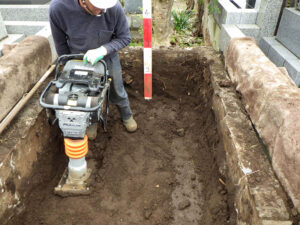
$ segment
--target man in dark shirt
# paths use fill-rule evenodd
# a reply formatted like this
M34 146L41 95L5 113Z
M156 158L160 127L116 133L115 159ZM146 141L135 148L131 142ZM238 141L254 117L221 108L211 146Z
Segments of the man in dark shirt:
M117 105L124 125L129 132L134 132L137 128L137 123L133 118L127 94L123 84L121 68L118 51L128 45L131 41L128 24L121 4L116 0L52 0L49 12L51 29L55 44L56 50L59 56L65 54L70 54L85 53L84 58L84 63L89 63L94 64L103 58L106 62L110 73L113 79L110 97L111 101Z

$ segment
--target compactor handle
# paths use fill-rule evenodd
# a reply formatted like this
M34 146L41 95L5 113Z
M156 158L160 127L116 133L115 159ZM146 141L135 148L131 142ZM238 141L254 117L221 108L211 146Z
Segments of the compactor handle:
M83 60L84 54L68 54L66 55L62 55L58 57L56 65L59 65L62 60L68 61L73 59L82 60Z
M63 55L59 56L56 62L55 81L56 80L57 80L60 68L61 63L63 65L68 61L73 59L82 60L83 60L84 54L69 54L67 55Z
M59 56L56 63L55 80L59 79L58 78L60 66L59 67L60 63L65 64L67 61L72 60L83 60L84 56L84 54L69 54L67 55L63 55ZM101 60L97 63L102 63L104 67L105 75L107 72L107 65L105 61L103 60Z

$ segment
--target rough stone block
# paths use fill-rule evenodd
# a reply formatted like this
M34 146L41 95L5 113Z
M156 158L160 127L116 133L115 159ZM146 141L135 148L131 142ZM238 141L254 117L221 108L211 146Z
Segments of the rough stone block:
M51 63L51 52L48 40L46 38L38 36L30 36L25 39L18 45L8 54L0 57L0 118L1 121L5 116L11 109L19 100L38 80L45 72Z
M296 37L300 37L300 26L299 28L300 20L300 11L299 11L294 8L284 8L284 10L281 18L280 23L277 34L276 39L279 41L293 53L299 58L300 58L300 38L296 38Z
M1 57L3 55L2 50L4 45L9 44L11 44L16 43L22 41L25 37L25 35L23 34L9 34L8 37L7 37L0 42L0 47L1 55L0 53Z
M225 62L232 81L236 84L236 88L242 95L243 102L247 111L259 134L270 152L272 159L274 171L275 171L285 189L291 198L296 208L300 211L300 148L298 143L300 132L300 125L294 122L300 120L300 91L292 80L283 73L263 54L254 41L248 38L241 38L231 40L225 56Z
M278 68L281 72L287 76L289 76L287 69L284 67L278 67Z

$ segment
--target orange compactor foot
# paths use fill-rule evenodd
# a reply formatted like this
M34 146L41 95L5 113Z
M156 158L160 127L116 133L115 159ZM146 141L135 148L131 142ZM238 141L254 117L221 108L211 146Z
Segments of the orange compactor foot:
M88 152L88 138L86 134L84 139L74 139L66 138L64 139L65 149L65 154L69 157L69 161L68 166L63 175L58 185L54 190L56 194L66 197L72 195L85 195L90 193L90 189L88 180L91 174L91 170L87 168L87 163L85 157Z

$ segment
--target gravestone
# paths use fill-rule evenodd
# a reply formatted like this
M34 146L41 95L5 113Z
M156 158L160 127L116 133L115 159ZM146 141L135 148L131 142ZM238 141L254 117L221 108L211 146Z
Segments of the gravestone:
M256 23L261 29L259 41L262 37L270 37L274 36L275 31L280 13L281 8L283 1L284 0L261 0L260 3L259 11Z
M276 37L276 39L292 52L294 54L299 58L300 58L300 25L299 27L300 21L300 11L295 8L284 8L284 10L281 19Z
M142 0L124 0L124 9L126 13L142 13Z

